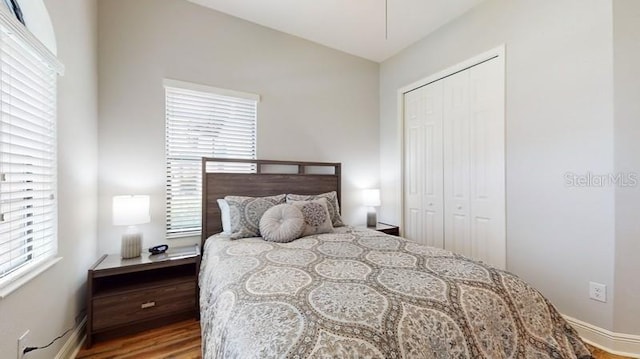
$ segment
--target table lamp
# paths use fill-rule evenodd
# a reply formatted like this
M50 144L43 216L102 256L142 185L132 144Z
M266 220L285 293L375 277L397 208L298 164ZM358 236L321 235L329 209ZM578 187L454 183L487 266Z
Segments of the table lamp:
M363 201L364 205L368 207L367 218L367 227L375 227L377 223L376 212L376 207L381 205L380 196L380 189L367 189L363 191Z
M149 207L150 209L150 198L146 195L123 195L113 197L113 225L119 226L123 225L128 227L122 236L121 255L122 259L134 258L140 256L142 248L142 234L136 226L138 224L150 223Z

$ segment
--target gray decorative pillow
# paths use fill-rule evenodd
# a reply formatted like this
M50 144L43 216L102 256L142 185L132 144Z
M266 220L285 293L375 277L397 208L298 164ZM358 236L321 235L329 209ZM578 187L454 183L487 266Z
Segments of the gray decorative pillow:
M296 201L290 202L290 204L300 209L304 217L304 229L301 236L333 232L333 228L330 215L328 209L326 198L319 198L319 199L307 201Z
M293 241L295 239L299 238L305 227L305 222L302 212L295 206L288 204L279 204L268 209L263 215L260 221L260 232L263 239L268 241L284 243Z
M327 206L330 214L333 227L345 226L341 218L339 205L336 191L332 191L330 192L324 193L316 195L307 195L287 194L286 198L286 202L289 203L295 201L306 201L313 200L321 198L325 198L327 201Z
M260 220L263 214L270 208L274 206L285 202L285 194L276 196L262 197L227 196L223 199L229 204L231 230L230 239L236 239L250 237L256 237L260 236L259 227Z

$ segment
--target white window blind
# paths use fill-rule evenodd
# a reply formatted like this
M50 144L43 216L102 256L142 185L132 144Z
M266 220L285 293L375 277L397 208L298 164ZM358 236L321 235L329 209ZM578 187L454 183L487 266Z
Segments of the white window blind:
M57 74L62 72L62 66L45 47L4 11L0 11L0 222L0 287L27 273L57 254L56 143L56 86Z
M201 229L201 198L202 194L201 163L202 157L256 159L256 138L257 104L260 96L165 79L166 105L166 162L167 170L166 195L167 205L166 228L168 237L174 237L199 234ZM251 166L229 164L227 170L236 172L240 171L244 172L253 171Z

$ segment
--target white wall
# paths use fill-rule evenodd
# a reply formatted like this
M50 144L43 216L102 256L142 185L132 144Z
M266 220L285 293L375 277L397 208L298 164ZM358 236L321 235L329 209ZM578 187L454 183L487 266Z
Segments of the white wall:
M111 226L111 196L125 193L150 194L152 223L141 227L145 234L144 247L165 242L164 92L161 80L168 78L258 94L263 98L258 106L258 158L343 162L343 213L348 223L365 223L365 209L360 206L360 194L356 189L377 185L379 173L378 144L378 64L275 31L181 0L99 0L99 116L99 252L119 252L121 228ZM171 241L170 245L178 244L186 241Z
M31 329L31 345L45 345L74 324L74 319L85 306L85 286L87 270L97 258L96 243L97 191L97 117L96 0L45 0L53 25L57 40L58 57L66 67L65 75L58 80L58 140L59 255L64 259L4 299L0 301L0 358L15 358L18 337L27 329ZM68 336L46 349L29 353L29 359L54 358Z
M614 0L613 5L614 31L614 63L615 123L615 167L617 173L634 173L640 176L640 67L640 2L633 0ZM640 182L628 187L619 186L616 189L616 230L614 328L616 332L640 334L640 281L637 277L640 273Z
M572 188L565 186L564 172L608 174L613 171L613 109L612 8L610 1L588 0L540 1L536 0L489 0L380 65L380 142L383 200L382 219L392 223L401 223L401 170L400 123L397 117L397 89L501 44L506 44L506 93L507 267L542 291L563 313L606 329L612 329L612 298L614 258L614 189L610 187L598 188ZM588 284L591 280L606 284L610 290L608 304L588 299Z

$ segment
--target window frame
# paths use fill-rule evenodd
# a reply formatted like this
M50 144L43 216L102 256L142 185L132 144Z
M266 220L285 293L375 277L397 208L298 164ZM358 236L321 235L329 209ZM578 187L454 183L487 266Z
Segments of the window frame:
M170 239L197 236L201 235L202 184L201 171L202 157L242 158L251 159L257 159L258 105L260 101L260 95L170 79L164 79L163 84L165 91L165 163L166 167L165 198L166 203L165 224L165 236ZM236 135L250 133L251 139L247 140L253 147L249 150L230 151L243 154L237 155L229 155L217 152L215 142L204 144L193 151L197 156L183 156L183 158L170 151L176 146L170 143L178 131L170 132L170 127L173 123L170 112L170 96L172 91L179 92L182 97L191 94L200 100L204 97L210 97L212 102L224 102L226 98L231 103L238 102L244 104L239 107L253 105L252 131L240 130ZM181 229L176 223L177 211L174 211L176 199L174 192L180 192L181 188L174 190L172 186L175 180L171 173L175 171L171 161L182 161L187 166L193 166L184 172L195 178L195 186L191 192L195 192L191 199L184 199L190 209L182 211L188 213L190 223L197 222L196 226ZM237 115L240 119L232 120L236 115L229 115L229 118L211 114L206 120L208 124L203 124L204 120L199 118L200 127L206 127L205 131L213 131L215 126L220 126L225 120L230 121L232 126L247 126L246 119L243 115ZM234 168L229 170L246 172L253 171L251 167L238 169ZM193 133L189 132L190 135L196 137L202 133ZM197 111L205 111L203 108ZM209 150L204 147L211 147Z
M5 250L19 242L14 233L20 232L25 242L17 248L25 248L25 261L11 266L11 253L7 262L1 262L7 267L5 272L0 272L0 300L62 259L58 255L58 212L57 189L58 185L57 170L57 116L57 88L58 76L64 75L64 67L50 50L4 8L0 6L0 43L3 56L0 60L2 75L0 91L4 91L3 98L10 102L21 101L37 111L48 114L23 117L17 115L18 107L23 111L24 105L15 107L7 102L2 109L2 128L0 132L8 138L19 137L17 130L6 130L14 125L13 118L19 123L37 118L36 127L48 122L49 129L43 132L30 130L21 130L24 141L44 147L39 149L52 164L43 167L45 172L27 170L30 160L18 161L10 158L16 156L10 148L17 145L12 142L2 144L9 149L1 154L7 158L0 176L0 194L3 195L0 202L5 209L0 219L11 228L5 232ZM36 182L33 178L45 178L50 181L51 194L40 199L51 209L50 216L45 216L45 224L37 225L27 220L31 214L24 214L18 221L25 222L14 229L13 221L9 219L5 222L5 215L14 210L12 203L17 199L22 202L33 201L32 196L14 194L16 184L21 184L28 191L36 187ZM37 228L48 228L49 238L41 242L30 237L34 230L26 227ZM29 73L28 80L31 84L12 85L16 80L6 80L18 76L24 76ZM22 203L18 210L33 213L35 206ZM30 61L6 60L11 56L21 56ZM29 92L23 92L20 98L11 91L29 89ZM40 257L41 247L48 247L52 248ZM48 103L48 107L38 107L42 98ZM22 167L16 172L8 172L10 166ZM16 64L25 66L17 68ZM45 77L37 77L47 73ZM9 181L10 176L15 177Z

